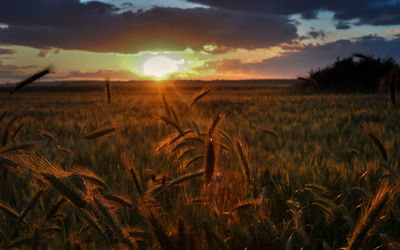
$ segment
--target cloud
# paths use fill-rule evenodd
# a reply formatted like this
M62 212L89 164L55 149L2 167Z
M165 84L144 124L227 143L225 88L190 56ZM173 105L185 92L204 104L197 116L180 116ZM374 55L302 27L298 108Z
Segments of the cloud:
M348 23L343 21L340 21L335 25L336 29L341 30L346 30L351 28L351 27Z
M291 0L282 0L278 1L268 0L255 0L251 1L235 0L189 0L192 2L198 3L218 8L262 14L285 15L300 14L307 19L315 18L319 10L326 10L334 12L335 19L345 21L355 19L359 19L359 24L386 25L400 24L400 2L396 0L384 0L380 1L374 0L337 0L333 1L315 0L299 0L295 1Z
M307 32L307 34L299 37L298 40L301 41L307 40L311 39L316 40L318 39L323 40L326 38L326 34L324 30L316 30L313 28L312 27L311 31ZM285 46L282 43L281 48Z
M324 39L326 36L325 32L323 30L315 31L317 30L313 30L307 33L311 38L316 39Z
M400 34L400 29L394 29L396 28L388 30L388 34L396 36L399 36Z
M295 77L306 74L312 69L322 68L333 63L339 57L347 57L357 53L382 57L392 57L400 63L400 38L392 40L386 40L381 37L375 36L366 36L351 40L341 40L320 45L309 45L303 48L298 48L299 52L289 52L280 57L276 57L259 62L249 63L243 63L239 60L226 60L217 62L209 66L214 68L218 71L224 71L237 74L244 73L258 77L280 78Z
M51 76L50 79L63 79L61 80L70 79L86 79L91 80L95 79L98 80L102 80L108 78L112 80L119 80L134 79L138 78L136 74L132 72L123 70L115 70L99 69L101 70L85 72L86 71L71 71L65 74L61 74L57 76Z
M101 80L107 78L114 80L141 79L136 73L126 70L118 70L101 69L94 71L83 71L77 70L66 72L56 72L49 75L45 77L45 80L73 80L77 79L96 80ZM3 64L0 60L0 85L9 82L17 82L24 79L42 68L35 66L31 65L25 66L18 66L10 64Z
M15 52L14 50L10 49L0 48L0 55L7 55L14 54Z
M261 15L214 8L196 8L190 9L168 8L156 8L146 11L133 12L120 10L109 4L98 2L81 3L77 0L62 0L58 1L44 0L9 0L2 4L0 11L0 22L7 24L8 28L0 29L0 42L11 44L29 46L41 49L55 48L85 50L90 51L131 53L143 50L165 49L180 50L189 47L200 50L204 45L213 44L223 48L243 48L248 49L265 48L294 40L297 36L297 28L288 17L273 15Z
M50 50L43 50L45 49L41 50L38 52L38 56L44 58L47 54L49 51Z
M42 58L46 57L49 53L56 54L60 53L59 52L59 50L57 49L52 49L54 50L50 49L46 48L47 49L40 49L37 55L37 56Z
M14 81L21 80L28 75L35 72L38 68L35 66L18 66L14 65L4 64L0 61L0 80L1 78L0 84L2 84L6 82L7 81ZM27 71L29 72L31 73L27 73Z

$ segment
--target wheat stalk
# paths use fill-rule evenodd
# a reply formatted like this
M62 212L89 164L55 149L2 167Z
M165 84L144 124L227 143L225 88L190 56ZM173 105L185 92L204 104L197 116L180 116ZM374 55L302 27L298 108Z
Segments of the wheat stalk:
M32 75L26 79L17 84L9 93L9 97L10 96L17 91L22 88L28 85L50 73L54 72L54 66L50 65L35 74Z
M204 87L200 92L196 93L193 97L190 105L188 106L191 108L205 96L210 93L213 89L212 88L208 88Z
M105 87L107 99L108 104L112 103L111 102L111 91L110 80L107 78L105 81Z

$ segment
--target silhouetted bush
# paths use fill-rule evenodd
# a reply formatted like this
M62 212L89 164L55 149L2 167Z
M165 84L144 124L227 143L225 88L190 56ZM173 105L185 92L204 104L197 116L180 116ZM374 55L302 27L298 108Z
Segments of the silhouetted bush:
M340 59L339 57L332 65L325 68L310 72L308 76L303 78L299 77L299 81L297 87L303 90L314 90L324 92L356 92L373 93L377 92L380 88L387 89L386 82L381 79L383 79L394 70L399 74L399 66L393 58L376 58L372 56L367 56L360 54L354 54L354 56Z

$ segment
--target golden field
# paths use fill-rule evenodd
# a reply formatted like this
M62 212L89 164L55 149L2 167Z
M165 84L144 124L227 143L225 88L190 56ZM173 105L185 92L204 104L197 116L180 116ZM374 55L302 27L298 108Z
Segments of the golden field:
M111 103L108 103L103 86L46 88L42 87L10 96L6 92L0 93L2 118L1 122L0 177L0 248L67 249L121 248L158 249L335 249L341 248L356 249L398 249L400 240L400 214L398 186L399 176L400 110L389 103L388 97L375 95L316 95L295 93L291 89L261 84L224 84L213 83L111 84Z

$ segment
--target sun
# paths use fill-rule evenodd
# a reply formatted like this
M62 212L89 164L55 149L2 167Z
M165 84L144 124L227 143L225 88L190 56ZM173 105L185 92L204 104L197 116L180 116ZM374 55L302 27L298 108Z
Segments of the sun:
M143 75L158 78L163 78L169 74L172 73L179 71L179 65L183 64L184 63L184 59L175 60L167 56L163 55L156 55L147 59L143 64Z

